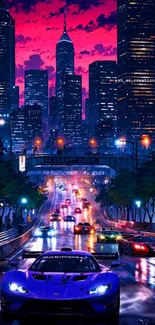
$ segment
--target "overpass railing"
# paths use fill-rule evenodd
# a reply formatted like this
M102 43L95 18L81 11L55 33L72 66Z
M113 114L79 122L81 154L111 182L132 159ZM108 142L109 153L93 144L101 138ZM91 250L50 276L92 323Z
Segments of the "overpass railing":
M0 232L0 244L3 243L7 242L7 241L12 239L15 238L16 238L17 234L17 229L12 228L12 229L6 231Z

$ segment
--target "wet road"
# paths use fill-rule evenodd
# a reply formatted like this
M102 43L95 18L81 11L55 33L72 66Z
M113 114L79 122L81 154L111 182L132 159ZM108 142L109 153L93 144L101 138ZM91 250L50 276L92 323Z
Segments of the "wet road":
M128 256L120 256L120 266L114 271L119 274L121 281L121 308L119 324L122 325L155 325L155 258L143 258ZM61 221L59 222L53 222L52 224L56 230L56 237L49 239L45 239L33 237L26 248L32 251L52 249L59 249L63 247L71 247L74 249L85 250L92 249L97 252L105 252L107 251L116 252L118 248L116 244L97 244L96 239L96 235L80 235L74 236L73 231L74 222L67 222ZM49 214L54 212L55 208L61 207L67 198L71 199L71 205L68 210L63 210L61 215L74 215L74 207L81 207L80 199L76 198L72 193L72 188L71 183L67 184L68 191L63 191L52 185L50 187L50 191L49 198L44 207L42 213L43 217L42 222L44 224L49 224ZM90 211L80 215L80 214L76 216L76 222L84 221L93 222L94 218L99 219L100 217L98 207L93 200L91 193L86 189L80 185L81 196L87 198L91 203L92 207ZM33 259L28 259L22 260L20 254L18 254L12 257L19 260L20 267L25 268L32 263ZM9 324L17 325L26 324L28 322L20 321L15 321L12 323L3 322L4 325ZM8 269L7 265L1 268L1 273L4 273ZM117 323L106 322L102 324L114 325ZM110 265L109 262L99 262L102 264ZM64 324L64 319L60 321L59 324Z

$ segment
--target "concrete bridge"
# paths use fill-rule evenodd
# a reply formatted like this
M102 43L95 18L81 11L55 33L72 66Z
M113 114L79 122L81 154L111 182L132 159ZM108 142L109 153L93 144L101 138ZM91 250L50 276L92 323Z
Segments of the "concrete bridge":
M135 162L136 164L134 157L133 157L129 155L122 155L104 154L102 155L89 155L79 156L75 155L71 156L67 156L61 155L63 156L55 155L46 155L30 156L26 156L25 159L25 170L26 172L43 170L47 171L48 170L56 170L61 167L62 170L66 168L70 169L74 166L75 170L85 166L85 170L89 166L90 168L94 170L96 166L102 166L106 167L107 166L109 167L118 173L121 169L135 170ZM16 167L19 171L19 162L20 158L18 157L15 161Z

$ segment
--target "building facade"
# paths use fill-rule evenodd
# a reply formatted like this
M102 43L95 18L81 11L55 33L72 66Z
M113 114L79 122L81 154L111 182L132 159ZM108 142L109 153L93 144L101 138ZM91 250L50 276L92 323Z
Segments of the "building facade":
M57 104L57 97L55 96L51 96L49 99L49 116L50 132L51 130L52 129L58 129L58 119Z
M82 142L82 80L81 76L75 75L65 75L63 81L63 95L62 100L63 98L64 118L64 131L65 143L70 146L80 146Z
M10 115L11 119L12 139L12 152L17 153L15 152L21 153L24 151L25 141L25 127L24 110L22 109L17 108L13 110Z
M25 106L33 105L36 104L41 106L42 110L42 124L43 134L45 141L48 137L48 71L46 70L28 70L26 71L25 72Z
M101 123L107 123L106 120L111 120L112 124L113 136L115 136L117 131L117 88L116 65L116 61L96 61L89 65L89 111L87 119L88 119L92 136L94 136L96 131L95 132L97 124L101 125ZM111 124L109 121L108 123L110 126Z
M58 118L60 135L62 133L63 135L64 123L63 125L64 117L63 112L64 112L63 108L62 99L62 81L64 77L65 74L73 74L74 72L74 47L72 41L69 36L67 32L66 21L66 13L65 11L64 18L64 28L63 33L56 46L56 92L57 102Z
M0 119L3 119L5 124L3 128L0 127L0 136L5 146L8 148L10 147L10 119L9 115L11 110L11 99L13 86L15 85L15 22L13 18L12 18L3 1L0 4Z
M42 142L42 106L37 104L33 104L35 105L28 105L24 107L24 111L25 127L25 136L27 147L27 149L31 150L33 145L34 145L37 138L41 139Z
M13 109L18 109L19 107L19 86L13 86L12 93L11 107L11 111Z
M136 1L122 0L118 0L118 126L119 134L131 138L139 137L142 134L149 134L155 138L155 58L155 4L154 0L142 0Z

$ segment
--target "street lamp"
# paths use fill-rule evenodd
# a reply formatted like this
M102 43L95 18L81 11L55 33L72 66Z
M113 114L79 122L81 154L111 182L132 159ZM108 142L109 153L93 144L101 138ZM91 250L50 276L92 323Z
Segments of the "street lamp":
M139 200L136 200L135 203L136 207L139 208L141 207L141 203L143 203Z
M23 204L26 204L28 200L26 199L28 198L23 197L21 200L22 205Z
M8 124L9 122L9 127L8 132L9 130L10 145L10 155L12 155L12 121L9 116ZM0 118L0 127L3 127L7 122L4 118ZM7 128L6 129L7 131Z
M91 148L96 148L98 144L97 145L97 140L95 138L91 138L90 140L89 138L89 144Z
M65 143L64 138L62 137L58 137L56 141L56 143L59 148L63 148Z

